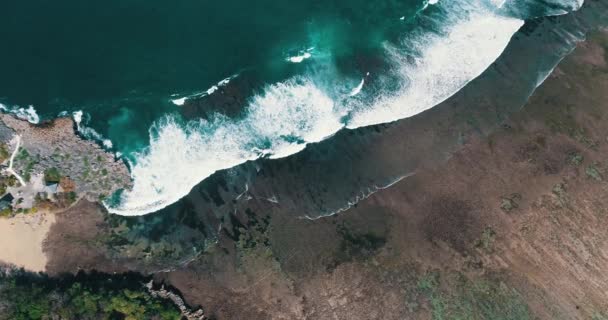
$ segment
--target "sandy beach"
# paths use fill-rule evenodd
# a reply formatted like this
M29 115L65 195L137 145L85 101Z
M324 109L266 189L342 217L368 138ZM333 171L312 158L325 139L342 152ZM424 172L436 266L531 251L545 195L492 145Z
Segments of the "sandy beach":
M35 272L44 271L47 260L42 247L48 231L55 221L55 216L52 214L39 213L35 214L21 214L11 218L4 218L0 219L0 261L4 263L12 264Z

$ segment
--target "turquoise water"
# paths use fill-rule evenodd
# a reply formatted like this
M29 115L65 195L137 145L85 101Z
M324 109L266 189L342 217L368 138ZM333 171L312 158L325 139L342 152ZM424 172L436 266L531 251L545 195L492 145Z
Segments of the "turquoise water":
M120 152L131 164L134 189L124 193L119 203L109 207L111 212L127 215L138 215L153 212L179 200L195 185L218 170L226 169L257 158L282 158L301 151L309 144L328 139L338 131L398 120L425 111L448 98L480 74L499 56L526 18L563 14L576 9L583 3L578 0L492 0L312 1L290 2L271 0L252 1L230 0L221 2L182 0L169 2L132 0L126 1L83 2L71 0L58 2L44 1L5 2L0 4L0 39L4 48L0 52L0 102L12 111L32 105L41 118L52 118L63 112L83 111L82 133L94 139L110 139L113 151ZM229 95L224 90L245 77L256 78L256 83L238 94L247 98L222 105L204 118L184 120L179 114L192 104L214 96ZM222 111L222 107L241 110L235 114Z
M275 79L289 71L284 59L286 55L314 46L337 57L348 55L358 48L373 49L392 34L400 16L410 16L423 5L421 0L375 2L363 1L307 1L289 2L269 0L253 1L231 0L219 2L186 0L170 1L68 1L3 1L0 5L0 37L3 49L0 54L0 101L7 105L33 105L41 117L50 119L62 111L82 110L91 115L90 126L112 140L116 148L125 153L147 144L149 126L164 113L177 111L174 105L168 101L171 94L186 94L206 89L220 80L247 68L254 68L266 78Z

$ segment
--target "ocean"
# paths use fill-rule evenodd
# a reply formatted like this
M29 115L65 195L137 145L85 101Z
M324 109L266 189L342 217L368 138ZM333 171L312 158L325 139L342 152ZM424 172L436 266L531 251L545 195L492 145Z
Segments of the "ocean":
M0 3L0 38L4 45L0 55L0 102L5 110L34 122L63 115L75 117L82 135L98 141L130 163L134 187L115 196L106 206L111 213L129 216L156 212L182 199L195 186L218 171L260 159L278 159L292 156L343 131L392 122L419 114L446 100L479 76L496 61L524 23L541 17L563 15L581 8L582 0L465 0L306 1L298 2L229 0L221 2L186 0L168 2L138 0L93 2L68 1L25 1ZM553 56L545 71L530 67L531 78L539 78L528 90L533 90L547 74L555 61Z

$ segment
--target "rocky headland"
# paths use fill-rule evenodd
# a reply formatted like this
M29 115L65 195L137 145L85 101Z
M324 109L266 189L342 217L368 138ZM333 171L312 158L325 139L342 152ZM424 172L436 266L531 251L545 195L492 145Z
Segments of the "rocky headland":
M95 142L81 138L77 133L74 121L69 117L59 118L39 124L33 124L6 114L0 114L0 160L3 167L0 177L0 204L3 216L22 212L26 213L43 209L63 209L74 203L80 198L85 198L91 201L101 201L110 196L119 189L129 188L131 184L128 168L124 162L105 150Z

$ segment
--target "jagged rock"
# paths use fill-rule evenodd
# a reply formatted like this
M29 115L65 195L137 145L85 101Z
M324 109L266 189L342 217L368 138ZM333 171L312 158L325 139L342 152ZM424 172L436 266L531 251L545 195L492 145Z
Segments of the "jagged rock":
M166 289L162 286L158 291L153 288L153 281L151 281L145 285L152 296L171 300L180 310L182 314L186 319L191 320L202 320L206 319L203 309L200 308L193 311L188 307L180 296Z

